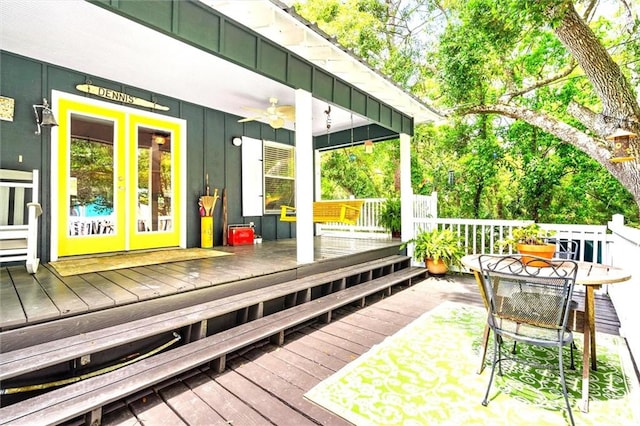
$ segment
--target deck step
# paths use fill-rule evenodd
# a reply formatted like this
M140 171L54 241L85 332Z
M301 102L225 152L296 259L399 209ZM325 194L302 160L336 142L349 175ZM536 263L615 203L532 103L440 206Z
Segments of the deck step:
M318 288L326 294L346 288L350 279L367 281L392 272L406 268L409 264L409 257L397 255L344 268L328 273L318 274L192 306L102 329L6 352L0 354L0 382L15 377L34 371L150 337L173 331L233 312L247 310L246 321L260 316L264 303L284 297L284 308L312 300L312 291ZM361 274L369 274L364 279Z
M80 382L0 409L0 425L59 423L90 413L93 419L100 416L101 407L105 405L194 368L215 360L219 371L223 369L226 355L267 338L281 345L284 341L284 333L288 329L320 317L326 322L330 321L332 311L359 300L361 305L367 296L383 291L390 294L391 287L401 284L411 285L415 278L427 276L424 268L407 267L361 284L356 285L254 320L140 361L109 373Z

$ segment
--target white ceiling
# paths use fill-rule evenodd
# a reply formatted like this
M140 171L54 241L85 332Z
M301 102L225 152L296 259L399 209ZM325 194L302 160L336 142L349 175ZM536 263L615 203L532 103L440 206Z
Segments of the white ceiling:
M242 107L266 108L270 97L278 97L280 105L294 104L294 89L218 58L203 51L82 0L42 0L36 1L14 0L1 0L0 5L0 49L82 72L88 75L107 79L244 117L255 115ZM351 120L357 127L368 121L332 104L332 132L351 127ZM238 8L223 7L229 3L242 4L246 10L256 10L257 3L269 3L274 13L287 14L268 0L223 2L207 0L202 2L218 8L225 14ZM313 134L318 135L326 133L326 102L313 99ZM417 122L424 121L424 105L413 105ZM406 113L408 107L390 102L379 93L372 90L375 96ZM385 83L378 82L380 88L375 90L384 92ZM411 104L410 96L405 95L404 103ZM284 126L293 130L293 123L289 122ZM236 19L245 25L247 19ZM388 92L400 90L387 87ZM7 97L11 93L1 93Z

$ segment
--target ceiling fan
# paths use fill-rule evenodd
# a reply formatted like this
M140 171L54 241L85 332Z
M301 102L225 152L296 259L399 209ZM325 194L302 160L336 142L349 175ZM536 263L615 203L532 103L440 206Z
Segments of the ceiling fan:
M295 121L295 108L291 105L285 105L277 106L278 99L274 97L269 98L270 106L264 110L250 107L244 107L242 108L261 114L239 120L237 122L245 122L257 120L262 120L267 121L270 126L275 129L283 127L286 121Z

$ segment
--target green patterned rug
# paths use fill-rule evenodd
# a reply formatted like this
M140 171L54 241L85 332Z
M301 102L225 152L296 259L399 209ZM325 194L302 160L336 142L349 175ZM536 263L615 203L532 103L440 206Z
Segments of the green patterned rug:
M476 374L482 333L486 315L484 310L454 303L447 302L416 320L310 390L304 397L358 425L404 425L557 425L568 424L568 417L556 370L537 369L510 362L503 363L504 376L495 376L487 408L481 405L491 369L487 367L481 375ZM576 371L568 369L570 351L566 350L566 376L576 425L627 425L640 424L640 416L634 411L640 408L637 380L623 338L598 333L598 371L590 373L590 413L582 413L578 407L581 395L581 334L577 334ZM557 366L557 351L518 345L518 352L527 357L536 357Z

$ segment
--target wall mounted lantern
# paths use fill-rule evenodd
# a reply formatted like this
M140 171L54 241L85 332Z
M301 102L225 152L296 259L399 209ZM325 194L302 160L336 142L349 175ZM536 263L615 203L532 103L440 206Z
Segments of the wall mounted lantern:
M606 137L607 140L613 140L613 153L610 162L620 162L633 161L634 159L630 144L631 139L635 138L637 134L618 128L614 133Z
M242 138L238 137L233 137L232 142L233 145L237 147L241 146L242 144Z
M34 112L36 117L37 130L36 130L35 134L40 135L41 133L41 127L52 127L58 125L52 112L50 108L46 98L43 98L43 103L40 105L33 105ZM38 108L42 109L41 110L41 118L38 112Z

